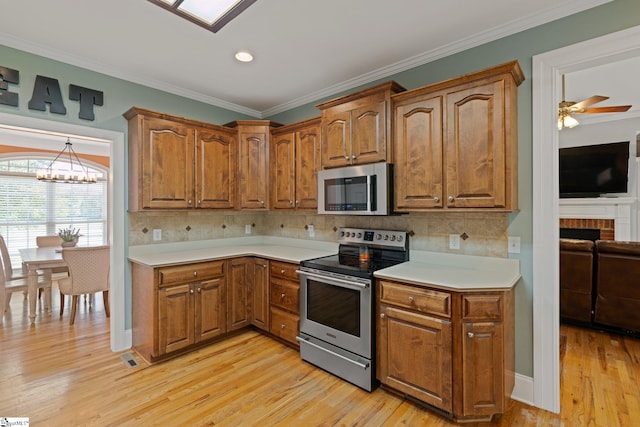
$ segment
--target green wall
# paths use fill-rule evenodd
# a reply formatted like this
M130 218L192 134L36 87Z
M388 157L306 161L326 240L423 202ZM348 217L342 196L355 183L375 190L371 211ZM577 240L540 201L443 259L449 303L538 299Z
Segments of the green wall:
M509 216L509 235L521 236L521 253L513 257L520 260L522 279L517 287L516 316L516 372L526 376L533 376L533 321L532 317L533 285L532 256L532 107L531 62L534 55L627 28L640 25L640 3L636 0L616 0L610 3L429 63L381 80L393 80L410 89L478 70L515 59L519 61L526 77L518 92L519 160L519 189L520 211ZM121 114L132 106L140 107L218 124L249 117L234 112L72 66L6 47L0 45L0 66L20 70L20 85L10 85L10 90L20 94L20 107L0 106L0 112L67 122L126 133L126 123ZM27 106L36 74L59 79L68 112L66 116L28 110ZM66 100L69 83L103 91L105 99L104 106L95 108L96 120L92 122L78 119L77 102ZM315 105L326 98L268 118L286 124L320 115ZM130 297L127 310L130 314ZM130 292L130 282L125 289ZM128 313L127 326L131 324Z

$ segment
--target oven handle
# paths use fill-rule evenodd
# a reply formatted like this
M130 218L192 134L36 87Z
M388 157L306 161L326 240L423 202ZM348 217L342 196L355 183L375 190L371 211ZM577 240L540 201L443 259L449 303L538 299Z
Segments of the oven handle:
M305 342L304 343L311 346L315 348L329 353L355 365L359 367L365 371L369 367L369 363L363 363L356 361L325 348L313 343L309 340L305 338L299 337L301 336L296 336L296 340L301 343Z
M301 276L311 277L325 282L327 283L336 284L337 286L359 290L362 289L367 289L370 285L370 281L367 280L367 283L361 283L356 281L352 281L346 280L332 276L312 273L308 271L296 270L296 273Z

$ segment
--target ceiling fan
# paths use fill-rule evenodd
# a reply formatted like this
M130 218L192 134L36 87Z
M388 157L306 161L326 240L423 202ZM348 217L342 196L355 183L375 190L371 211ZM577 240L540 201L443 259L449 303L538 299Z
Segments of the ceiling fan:
M565 77L563 74L562 79L562 100L559 104L558 109L558 131L566 127L572 128L578 125L579 123L573 116L573 114L613 113L618 112L627 112L631 107L631 105L612 106L604 107L589 107L592 105L609 99L609 97L596 95L590 97L579 102L569 101L565 101Z

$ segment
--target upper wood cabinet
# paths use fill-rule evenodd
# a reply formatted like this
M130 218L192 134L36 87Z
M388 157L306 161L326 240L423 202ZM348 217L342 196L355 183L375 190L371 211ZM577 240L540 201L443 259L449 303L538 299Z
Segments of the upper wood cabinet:
M383 161L392 162L394 157L390 147L391 135L391 123L390 98L392 94L405 90L395 82L391 81L386 83L352 94L316 105L321 111L322 155L322 167L326 168Z
M473 208L511 211L517 209L517 86L525 79L517 60L493 68L399 94L393 96L395 167L395 210L400 211L417 211L434 208L463 209Z
M133 107L123 115L128 120L129 150L129 211L161 209L211 208L233 208L235 203L235 158L236 148L235 131L227 128Z
M273 130L270 151L271 201L271 209L317 209L317 172L320 168L320 118L316 118Z
M239 209L269 209L269 145L271 129L279 125L265 120L242 120L232 122L225 125L237 129L239 145L238 166L237 172L238 182Z

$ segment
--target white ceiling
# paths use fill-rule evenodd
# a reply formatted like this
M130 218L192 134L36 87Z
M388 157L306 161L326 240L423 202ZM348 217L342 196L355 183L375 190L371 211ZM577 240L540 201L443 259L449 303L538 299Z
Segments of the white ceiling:
M610 0L430 0L259 0L216 34L207 31L144 0L21 0L2 3L0 43L15 48L261 118L397 73L471 47L599 5ZM234 53L240 49L251 51L256 59L250 64L235 62ZM600 94L611 96L612 91L604 88ZM592 95L590 89L584 97Z

